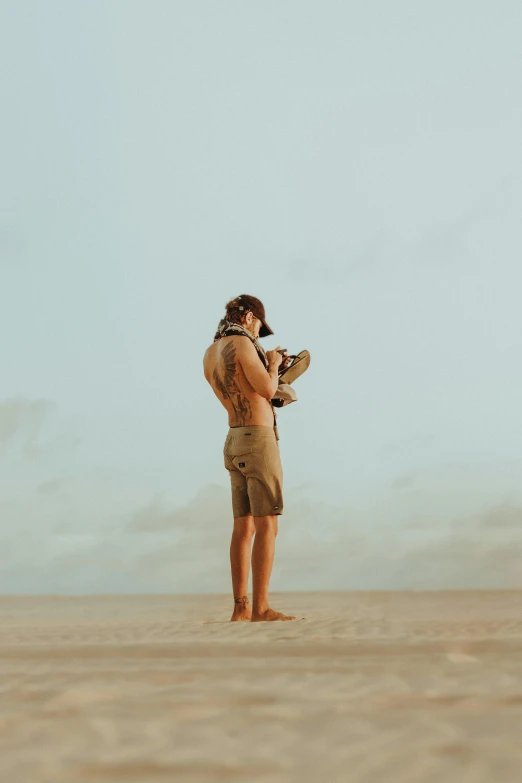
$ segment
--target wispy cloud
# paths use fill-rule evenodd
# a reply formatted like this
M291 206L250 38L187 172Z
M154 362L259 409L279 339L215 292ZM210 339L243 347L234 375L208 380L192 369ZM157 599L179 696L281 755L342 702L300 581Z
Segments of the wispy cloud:
M519 474L521 463L475 464L451 463L430 471L399 474L395 479L338 503L322 493L320 485L305 484L285 490L285 512L280 520L273 589L420 589L522 587L522 572L519 565L522 546L522 499L505 489ZM207 484L185 505L175 505L160 489L140 503L141 490L132 499L120 493L125 485L101 475L88 480L64 473L42 479L28 496L2 499L0 514L3 524L2 547L10 552L7 569L0 569L0 593L25 585L25 590L72 592L142 591L165 592L228 591L230 583L228 551L233 519L229 487Z
M506 500L491 507L479 518L478 522L479 526L488 529L503 528L512 529L519 532L522 531L522 507L514 505L512 502Z
M165 508L160 496L155 496L147 506L134 514L126 527L129 533L152 533L184 530L189 533L205 528L223 524L231 516L231 502L227 492L221 487L217 485L208 485L201 490L190 503L185 506L169 510Z
M289 493L289 507L281 519L274 570L274 589L428 589L522 587L522 575L519 564L522 553L522 530L509 527L509 540L502 534L502 525L514 525L522 516L522 507L501 502L471 514L416 529L372 524L371 513L323 502L313 502L295 490ZM98 575L99 592L118 585L125 591L131 583L134 591L173 592L228 591L230 582L228 550L232 519L228 492L222 487L210 485L202 489L186 506L169 510L158 496L134 514L121 534L110 533L104 541L82 541L78 551L55 557L52 563L55 583L74 585L74 590L91 589L93 571Z
M0 401L0 456L9 454L18 456L24 460L33 462L49 455L61 452L69 452L77 448L81 444L81 439L77 433L65 431L52 432L52 415L57 409L56 403L47 399L31 399L21 396L17 396ZM51 430L46 437L43 431L51 425Z
M53 495L67 487L70 483L70 477L66 476L59 476L52 479L45 481L38 485L36 492L42 495Z
M399 476L391 482L391 487L394 489L399 489L412 486L415 483L416 477L414 474L404 474L406 475Z
M27 456L31 455L31 450L37 448L36 442L45 420L54 406L52 401L45 399L30 400L24 397L17 396L3 400L0 404L0 454L11 448L18 446L23 454Z

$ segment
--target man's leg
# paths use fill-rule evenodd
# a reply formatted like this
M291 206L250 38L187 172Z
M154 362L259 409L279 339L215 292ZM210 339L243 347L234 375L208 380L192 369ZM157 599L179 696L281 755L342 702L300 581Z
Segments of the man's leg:
M255 529L252 515L235 518L230 547L230 556L233 591L235 602L234 611L230 621L250 620L252 615L250 607L243 599L248 596L248 582L252 544L252 539Z
M294 616L287 616L270 608L268 601L268 592L275 551L275 540L278 530L278 516L272 516L254 517L255 537L252 553L253 593L253 600L252 621L293 620Z

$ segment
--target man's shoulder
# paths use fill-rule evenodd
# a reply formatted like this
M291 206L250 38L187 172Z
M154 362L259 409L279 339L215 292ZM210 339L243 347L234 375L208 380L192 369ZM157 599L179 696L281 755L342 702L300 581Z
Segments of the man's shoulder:
M236 351L241 351L248 350L254 346L249 339L245 339L246 335L237 334L235 335L226 335L215 341L207 347L204 354L203 361L205 362L213 357L213 355L218 356L222 352L225 347L230 345L234 347Z
M226 335L213 342L206 350L204 355L203 362L205 366L209 366L215 362L219 361L220 357L226 358L231 353L238 357L246 358L257 355L256 350L252 342L246 335L235 334L233 335Z
M242 359L244 361L250 361L257 356L257 352L253 342L247 335L232 335L234 336L228 337L230 349L233 349L237 357Z
M230 345L234 346L236 351L241 350L239 351L249 350L253 345L250 339L246 335L238 334L224 335L219 341L223 346Z

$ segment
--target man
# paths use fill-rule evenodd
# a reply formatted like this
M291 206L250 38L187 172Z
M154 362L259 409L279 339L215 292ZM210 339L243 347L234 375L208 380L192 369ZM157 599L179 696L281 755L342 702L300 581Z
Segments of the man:
M230 473L234 522L230 551L233 593L235 603L231 621L283 621L297 619L274 610L269 606L268 591L275 550L275 540L278 530L278 516L283 513L282 471L274 409L271 402L279 384L278 372L281 364L285 367L290 359L279 347L265 353L257 339L274 333L266 322L264 305L255 296L241 295L227 304L225 317L220 323L213 342L204 355L204 375L228 414L229 429L224 448L224 465ZM252 567L253 602L251 610L248 599L248 581L251 558Z

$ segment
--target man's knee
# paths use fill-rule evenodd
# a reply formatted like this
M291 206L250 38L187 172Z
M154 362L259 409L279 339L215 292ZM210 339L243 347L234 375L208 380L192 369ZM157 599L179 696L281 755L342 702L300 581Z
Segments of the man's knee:
M275 537L278 532L278 515L272 515L268 516L255 517L253 518L256 533L272 533Z
M255 531L254 520L251 514L243 517L238 517L234 519L234 534L239 536L246 537L252 537Z

